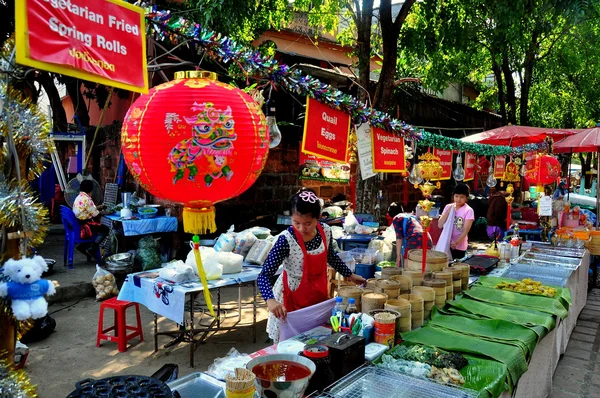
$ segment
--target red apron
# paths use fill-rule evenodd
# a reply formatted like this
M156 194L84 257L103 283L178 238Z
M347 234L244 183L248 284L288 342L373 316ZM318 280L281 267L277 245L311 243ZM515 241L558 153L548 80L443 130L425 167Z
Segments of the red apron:
M283 304L288 312L308 307L324 301L328 299L327 252L328 254L327 241L322 227L318 222L317 229L321 236L324 246L324 252L314 255L308 254L303 238L298 231L294 228L293 229L299 245L303 253L303 271L301 280L297 289L293 291L289 288L287 272L283 270Z

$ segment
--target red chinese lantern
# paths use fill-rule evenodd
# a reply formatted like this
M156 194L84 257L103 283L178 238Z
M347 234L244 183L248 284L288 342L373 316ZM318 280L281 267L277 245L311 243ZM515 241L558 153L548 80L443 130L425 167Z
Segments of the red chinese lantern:
M554 156L538 154L534 159L528 162L533 162L533 166L528 168L525 174L526 180L532 184L534 184L538 187L538 191L543 191L543 185L552 183L558 178L560 177L561 171L561 166L559 161Z
M214 204L239 195L251 186L259 176L266 162L269 148L269 137L266 119L257 103L241 90L230 85L218 82L213 72L177 72L174 80L155 87L135 101L127 113L122 130L122 151L129 170L144 189L157 197L184 204L183 220L185 232L197 234L216 231Z

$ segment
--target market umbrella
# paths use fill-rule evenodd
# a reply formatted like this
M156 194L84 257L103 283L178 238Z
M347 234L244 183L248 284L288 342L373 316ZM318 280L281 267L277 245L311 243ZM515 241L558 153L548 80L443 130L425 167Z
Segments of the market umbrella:
M596 128L586 129L574 135L572 135L553 145L553 152L558 153L570 153L593 152L600 152L600 127L594 127ZM600 220L600 190L597 190L596 197L596 211L597 215L596 224L596 228L598 228ZM597 170L600 170L600 156L598 156L598 166Z
M502 145L515 147L533 143L540 143L548 136L557 141L581 131L573 129L556 129L514 125L508 125L468 136L461 139L462 142L496 145Z

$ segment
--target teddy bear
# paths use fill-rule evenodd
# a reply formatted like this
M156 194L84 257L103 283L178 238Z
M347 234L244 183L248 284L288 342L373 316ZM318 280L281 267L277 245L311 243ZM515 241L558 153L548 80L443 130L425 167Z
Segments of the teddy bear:
M20 260L9 259L4 265L3 270L4 275L10 277L10 282L0 283L0 297L4 297L8 296L12 301L11 306L13 314L17 320L37 319L46 316L48 305L43 295L53 295L56 291L54 284L47 280L41 278L42 273L48 270L47 262L40 256L35 256L32 258L24 258Z

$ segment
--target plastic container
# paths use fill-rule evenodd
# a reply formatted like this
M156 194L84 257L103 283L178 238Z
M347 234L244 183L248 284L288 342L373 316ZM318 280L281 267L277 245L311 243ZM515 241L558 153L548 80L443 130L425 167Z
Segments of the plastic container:
M348 301L348 305L345 310L345 314L348 318L351 314L357 314L358 312L357 306L356 306L354 298L349 298Z
M356 263L355 269L354 273L361 276L366 279L369 279L374 277L375 273L375 265L373 264L360 264Z
M338 312L342 314L344 314L346 307L346 306L343 302L343 297L338 296L337 298L336 296L336 301L334 306L332 310L332 316L337 316ZM353 299L348 299L351 300L355 300Z

